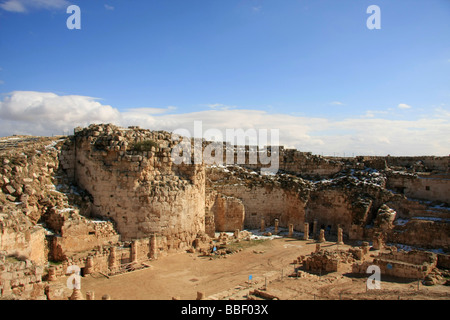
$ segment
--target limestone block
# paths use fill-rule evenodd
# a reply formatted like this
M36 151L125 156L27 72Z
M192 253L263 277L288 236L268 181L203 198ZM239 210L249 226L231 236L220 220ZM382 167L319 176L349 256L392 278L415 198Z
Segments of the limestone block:
M15 192L16 194L16 189L15 189L10 185L6 185L8 186L4 187L4 191L8 194L13 195Z

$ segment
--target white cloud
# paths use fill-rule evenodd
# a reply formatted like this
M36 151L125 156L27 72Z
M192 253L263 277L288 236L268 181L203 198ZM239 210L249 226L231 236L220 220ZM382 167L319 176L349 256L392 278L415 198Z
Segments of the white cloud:
M211 109L198 112L184 113L171 113L176 107L154 108L136 108L120 111L108 105L101 104L99 100L91 97L72 95L57 95L53 93L16 91L5 96L0 102L0 137L15 134L49 135L73 132L75 126L87 126L92 123L111 123L125 127L132 125L137 125L143 128L172 131L181 128L186 129L193 134L194 121L202 121L202 133L209 129L219 129L225 137L226 129L263 130L279 129L280 143L286 147L327 155L394 155L448 155L450 143L450 110L444 106L434 109L435 113L417 120L394 120L378 118L378 114L374 112L370 118L356 115L343 120L338 120L281 114L272 114L262 110L231 109Z
M104 6L106 10L111 10L111 11L115 9L115 7L113 6L107 5L109 4L105 4Z
M18 0L8 0L8 1L1 3L0 4L0 8L1 8L7 11L14 12L25 12L26 10L24 5Z
M389 114L389 112L384 110L367 110L365 116L365 117L369 118L373 118L374 117L378 114L379 115L385 115Z
M409 109L413 108L409 105L402 103L398 105L398 108L403 109Z
M0 80L0 85L4 84L5 82L2 80Z
M212 109L215 110L225 110L236 109L237 107L238 106L233 106L221 104L220 103L217 103L213 104L208 104L207 106Z
M61 96L51 93L28 91L16 91L7 95L0 103L0 135L21 134L47 135L60 134L63 132L73 132L73 128L80 125L85 126L91 123L118 122L120 119L120 112L110 106L101 104L95 98L75 95L71 95Z
M174 106L169 106L166 108L148 108L150 107L144 108L130 108L125 110L125 113L128 114L136 113L139 114L146 114L150 115L153 114L153 115L157 114L161 114L176 110L177 108Z
M343 105L345 104L339 101L334 101L329 104L334 105Z
M0 8L6 11L13 12L24 13L34 9L60 9L65 8L71 4L66 0L7 0L0 3Z

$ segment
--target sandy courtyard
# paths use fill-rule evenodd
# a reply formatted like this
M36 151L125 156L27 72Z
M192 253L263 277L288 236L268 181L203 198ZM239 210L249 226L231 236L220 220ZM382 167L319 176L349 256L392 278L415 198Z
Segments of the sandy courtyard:
M285 238L269 240L247 247L241 251L222 258L199 257L197 253L183 253L166 256L150 263L150 268L107 278L97 273L81 278L81 292L94 291L96 300L107 294L114 300L169 300L175 297L182 300L193 300L197 298L197 292L202 292L207 299L246 299L249 291L267 286L266 292L282 300L345 299L421 299L446 300L450 299L450 287L442 285L427 287L415 281L404 281L400 279L389 279L381 277L381 290L366 290L366 276L359 277L335 272L324 275L308 275L304 278L287 277L294 271L293 260L302 255L306 255L315 250L315 242ZM336 243L322 243L322 248L331 250L336 248ZM348 245L340 245L338 249L347 249Z

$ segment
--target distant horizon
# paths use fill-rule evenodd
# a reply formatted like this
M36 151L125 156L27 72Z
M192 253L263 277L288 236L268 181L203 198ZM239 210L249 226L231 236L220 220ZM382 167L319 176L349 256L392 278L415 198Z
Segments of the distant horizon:
M388 157L395 157L418 158L435 157L439 158L444 157L450 157L450 154L446 155L389 155L391 154L383 155L354 154L351 155L347 154L338 155L337 153L332 155L330 154L316 153L306 150L301 150L294 148L287 147L284 145L280 144L277 146L287 150L295 150L304 153L309 153L315 156L321 156L327 158L345 158L368 157L379 157L383 158ZM38 138L41 137L46 138L69 137L75 135L74 130L76 127L72 129L72 133L68 133L45 135L17 134L14 134L6 136L0 136L0 143L6 141L1 138L27 137L34 137ZM136 127L140 129L152 131L161 131L166 132L172 134L172 131L162 130L153 130L148 128L144 128L139 126L132 126L132 125L128 127ZM110 125L111 123L95 123L82 127L83 129L87 128L92 125ZM244 146L256 146L256 144L245 144ZM130 128L114 125L123 129L128 129ZM243 146L241 144L235 144L233 146ZM206 142L213 142L210 140L203 140ZM224 143L227 141L223 141ZM271 146L270 144L267 146Z
M304 152L332 157L355 156L449 156L450 150L450 0L371 0L345 1L287 0L280 2L261 0L198 1L188 0L159 1L91 0L0 0L0 137L16 135L50 136L72 131L77 126L87 127L90 123L111 123L122 127L139 126L146 129L171 131L181 128L191 130L194 121L202 121L206 130L236 128L262 130L278 129L280 133L280 145ZM73 5L80 9L80 29L69 29L77 15L68 9ZM373 6L379 7L379 15L369 9Z

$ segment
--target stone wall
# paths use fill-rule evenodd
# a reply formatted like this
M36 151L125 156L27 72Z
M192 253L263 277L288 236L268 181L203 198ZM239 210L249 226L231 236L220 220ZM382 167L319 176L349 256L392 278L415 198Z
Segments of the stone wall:
M376 265L380 267L381 277L386 276L392 276L411 279L422 279L429 274L430 274L437 264L437 255L431 252L413 251L407 252L399 251L401 252L396 252L380 254L379 256L374 258L373 261L366 261L362 263L357 263L353 264L353 273L366 273L367 269L370 265Z
M445 250L450 250L450 223L445 221L438 221L418 219L411 219L406 224L397 226L385 234L387 242L397 243L431 249L436 248L441 248Z
M66 204L68 200L66 195L57 190L58 181L56 177L59 168L58 157L58 145L62 143L60 137L49 138L41 137L16 136L3 139L0 145L0 250L31 260L41 265L47 261L47 253L45 237L46 232L40 223L42 217L50 208Z
M42 227L38 225L34 226L27 220L23 216L21 212L10 211L7 213L2 213L0 219L0 250L27 259L29 259L39 264L43 264L47 261L45 240L46 232Z
M61 229L61 234L51 238L51 256L53 261L63 261L71 256L81 252L89 251L96 247L108 244L114 244L119 242L120 236L115 230L111 222L105 221L91 221L81 217L77 220L70 220L65 222Z
M38 300L46 299L44 292L44 285L42 281L42 277L44 273L44 268L40 265L35 264L33 261L26 259L27 260L22 260L10 255L0 254L0 299L7 299L32 300L40 299Z
M352 202L345 193L340 190L325 190L313 191L306 207L306 222L309 222L311 226L315 219L318 227L325 229L329 226L331 227L331 231L336 232L337 228L339 224L347 235L350 232L352 223L354 219L354 212Z
M215 194L214 200L211 206L210 205L209 211L214 217L214 228L215 232L233 232L237 229L242 230L244 229L245 211L245 207L242 202L242 201L234 197L226 196L219 194Z
M286 149L282 146L279 147L277 162L277 169L281 172L285 172L306 177L330 177L342 170L345 166L345 163L336 159L327 158L307 152L302 152L295 149ZM257 164L249 163L244 164L241 166L254 170L259 170L262 168L267 168L271 165L265 165L258 162ZM272 162L272 168L275 166ZM248 155L246 159L249 159ZM272 159L272 161L276 161Z
M353 262L354 260L352 253L344 251L335 251L331 252L326 250L320 250L316 252L312 252L310 256L305 258L300 262L303 264L303 268L307 271L326 273L331 272L342 271L347 268L346 264Z
M448 176L420 175L407 174L398 172L388 174L387 187L393 190L403 194L411 198L433 201L439 201L445 203L450 204L450 180Z
M232 197L240 199L244 205L245 211L245 216L244 227L250 229L256 229L260 228L262 219L264 219L266 226L274 225L275 218L279 220L279 226L287 228L291 222L296 230L303 230L305 215L304 208L305 204L297 193L279 188L269 188L262 186L258 186L250 187L242 185L224 185L216 188L223 194Z
M437 267L446 269L450 269L450 255L448 254L437 254L438 259L437 266Z
M409 157L404 157L401 156L397 157L385 157L386 160L389 167L398 167L402 168L409 169L416 172L429 172L450 173L450 157L448 156L439 157L433 156Z
M168 133L136 129L123 129L110 125L93 126L77 132L63 153L67 152L67 160L71 155L75 155L74 162L65 162L63 166L69 173L73 171L76 183L90 194L93 199L92 214L113 220L123 240L144 238L156 233L170 238L174 237L183 240L183 247L189 247L199 232L205 232L205 217L204 213L205 199L205 175L203 165L174 164L170 158L172 142ZM155 144L147 151L133 151L133 145L144 141L150 141Z

